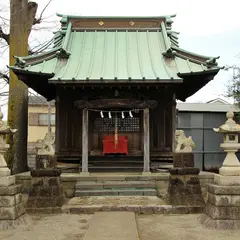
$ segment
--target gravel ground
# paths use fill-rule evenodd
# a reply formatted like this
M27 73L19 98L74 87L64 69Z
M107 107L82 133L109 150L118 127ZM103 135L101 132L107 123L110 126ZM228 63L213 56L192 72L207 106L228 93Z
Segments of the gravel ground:
M90 221L92 217L91 215L78 215L70 214L72 215L62 214L58 214L54 215L31 215L32 220L32 224L30 226L26 227L23 226L17 229L0 232L0 240L6 239L9 240L81 240L84 236L88 227Z
M223 230L223 231L212 230L204 228L199 222L198 224L198 219L199 215L193 214L188 214L184 215L139 215L136 217L140 239L143 240L240 240L240 230L238 231Z
M177 215L159 215L137 215L136 218L140 240L240 240L240 231L231 231L227 230L221 231L205 229L198 221L199 215L195 214ZM32 223L29 227L20 227L18 229L0 232L0 240L75 240L79 240L83 239L93 215L57 214L55 215L31 215ZM112 237L111 240L115 240Z

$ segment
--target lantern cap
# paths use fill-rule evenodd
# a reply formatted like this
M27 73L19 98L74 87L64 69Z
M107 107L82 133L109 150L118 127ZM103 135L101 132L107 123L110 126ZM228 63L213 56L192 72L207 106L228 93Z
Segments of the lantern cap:
M222 125L218 128L213 128L214 131L220 133L240 133L240 125L236 123L233 119L234 117L234 113L231 111L227 112L226 115L227 121Z

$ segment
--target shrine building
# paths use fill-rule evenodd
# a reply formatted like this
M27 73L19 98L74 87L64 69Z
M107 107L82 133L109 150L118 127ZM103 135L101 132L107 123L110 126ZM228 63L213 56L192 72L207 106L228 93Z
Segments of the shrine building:
M40 54L24 57L17 56L15 65L10 67L22 82L49 100L55 100L56 112L56 146L55 155L59 166L69 166L74 163L80 171L84 173L98 170L121 171L128 170L148 173L154 168L152 164L160 162L164 159L172 159L175 148L176 110L176 99L184 101L212 80L220 69L216 61L217 57L204 56L187 51L179 47L178 38L178 33L172 30L173 16L149 17L91 17L59 15L61 19L61 29L55 33L52 49Z

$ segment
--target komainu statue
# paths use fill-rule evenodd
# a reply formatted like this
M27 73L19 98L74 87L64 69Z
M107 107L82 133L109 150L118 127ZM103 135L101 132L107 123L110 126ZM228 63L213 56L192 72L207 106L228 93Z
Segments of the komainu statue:
M36 151L37 149L37 155L54 155L55 153L55 146L54 148L55 142L55 133L51 132L47 132L43 140L37 140Z
M192 151L195 146L194 142L193 141L191 136L187 137L186 138L185 134L183 130L176 130L175 135L175 143L176 149L175 147L175 152L186 152L184 153L192 152Z

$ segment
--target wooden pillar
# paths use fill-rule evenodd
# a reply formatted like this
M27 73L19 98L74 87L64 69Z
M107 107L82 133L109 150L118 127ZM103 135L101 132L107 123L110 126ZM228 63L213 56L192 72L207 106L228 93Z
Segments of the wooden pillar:
M83 109L82 112L82 174L87 175L89 174L88 169L88 111L87 109Z
M144 148L144 161L143 174L146 173L150 173L150 142L149 123L149 110L150 109L146 108L143 113L143 128L144 132L143 136Z
M175 142L175 135L177 124L177 118L176 113L177 115L176 105L176 101L175 94L173 94L172 109L172 152L175 152L175 147L176 149Z

